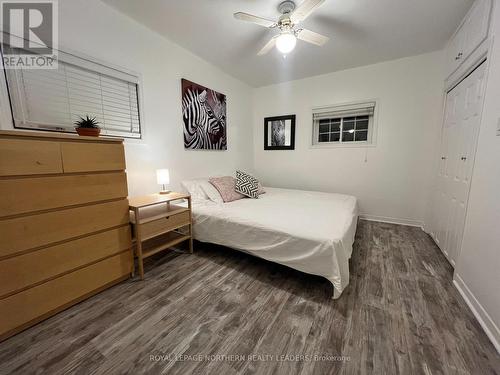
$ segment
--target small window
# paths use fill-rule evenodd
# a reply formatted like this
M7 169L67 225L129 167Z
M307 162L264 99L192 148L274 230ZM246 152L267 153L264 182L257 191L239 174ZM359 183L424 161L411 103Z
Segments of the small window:
M375 102L368 102L362 103L319 108L313 110L313 145L330 144L372 144L375 107Z
M75 132L74 123L80 117L90 116L95 118L99 123L102 135L135 138L141 138L141 123L139 107L139 80L137 76L102 64L59 51L57 69L6 69L8 91L11 102L15 128L58 131L67 132Z

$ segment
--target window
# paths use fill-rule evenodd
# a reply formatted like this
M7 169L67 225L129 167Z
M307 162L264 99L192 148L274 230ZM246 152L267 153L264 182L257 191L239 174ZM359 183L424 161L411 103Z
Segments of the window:
M13 112L14 127L17 128L71 132L75 132L74 122L84 116L96 117L103 135L137 138L141 138L141 129L138 94L138 86L139 80L137 76L69 54L59 51L58 69L6 69L7 84Z
M371 144L373 139L373 130L375 107L375 102L362 103L319 108L313 110L313 145L330 144Z

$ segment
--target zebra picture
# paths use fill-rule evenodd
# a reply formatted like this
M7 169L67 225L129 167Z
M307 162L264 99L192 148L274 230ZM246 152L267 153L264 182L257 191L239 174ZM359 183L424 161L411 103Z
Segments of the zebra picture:
M285 121L283 120L277 120L272 122L271 123L271 146L285 146L286 142Z
M295 141L295 115L286 115L288 116L269 117L264 119L264 123L265 127L264 132L264 150L293 150Z
M184 126L184 145L186 149L219 150L227 150L226 118L226 96L220 93L184 79L182 79L182 111Z

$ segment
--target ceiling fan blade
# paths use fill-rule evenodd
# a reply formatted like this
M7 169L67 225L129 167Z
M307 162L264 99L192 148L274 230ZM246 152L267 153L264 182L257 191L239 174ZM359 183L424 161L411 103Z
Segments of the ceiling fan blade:
M320 34L306 29L303 29L298 32L297 38L306 42L316 45L321 46L325 44L329 39L329 38L325 36Z
M275 36L269 40L263 48L259 51L257 55L260 56L267 54L275 45L277 36Z
M276 26L276 22L272 20L257 16L242 12L236 12L238 13L234 13L234 18L244 21L249 22L255 23L255 24L269 28L272 28Z
M322 4L325 0L304 0L292 13L290 17L292 22L295 24L299 23L306 19L314 10Z

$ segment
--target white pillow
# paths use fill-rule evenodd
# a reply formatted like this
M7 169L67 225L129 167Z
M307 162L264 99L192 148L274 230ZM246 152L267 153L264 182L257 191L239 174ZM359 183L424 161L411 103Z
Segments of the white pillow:
M218 204L220 204L224 203L223 199L221 195L217 189L208 181L204 181L200 183L200 185L202 189L208 197L209 199Z
M201 179L197 179L185 180L181 182L181 186L184 191L190 194L193 200L207 200L210 198L209 197L202 188L201 185L204 181L208 183L208 178L199 178Z

